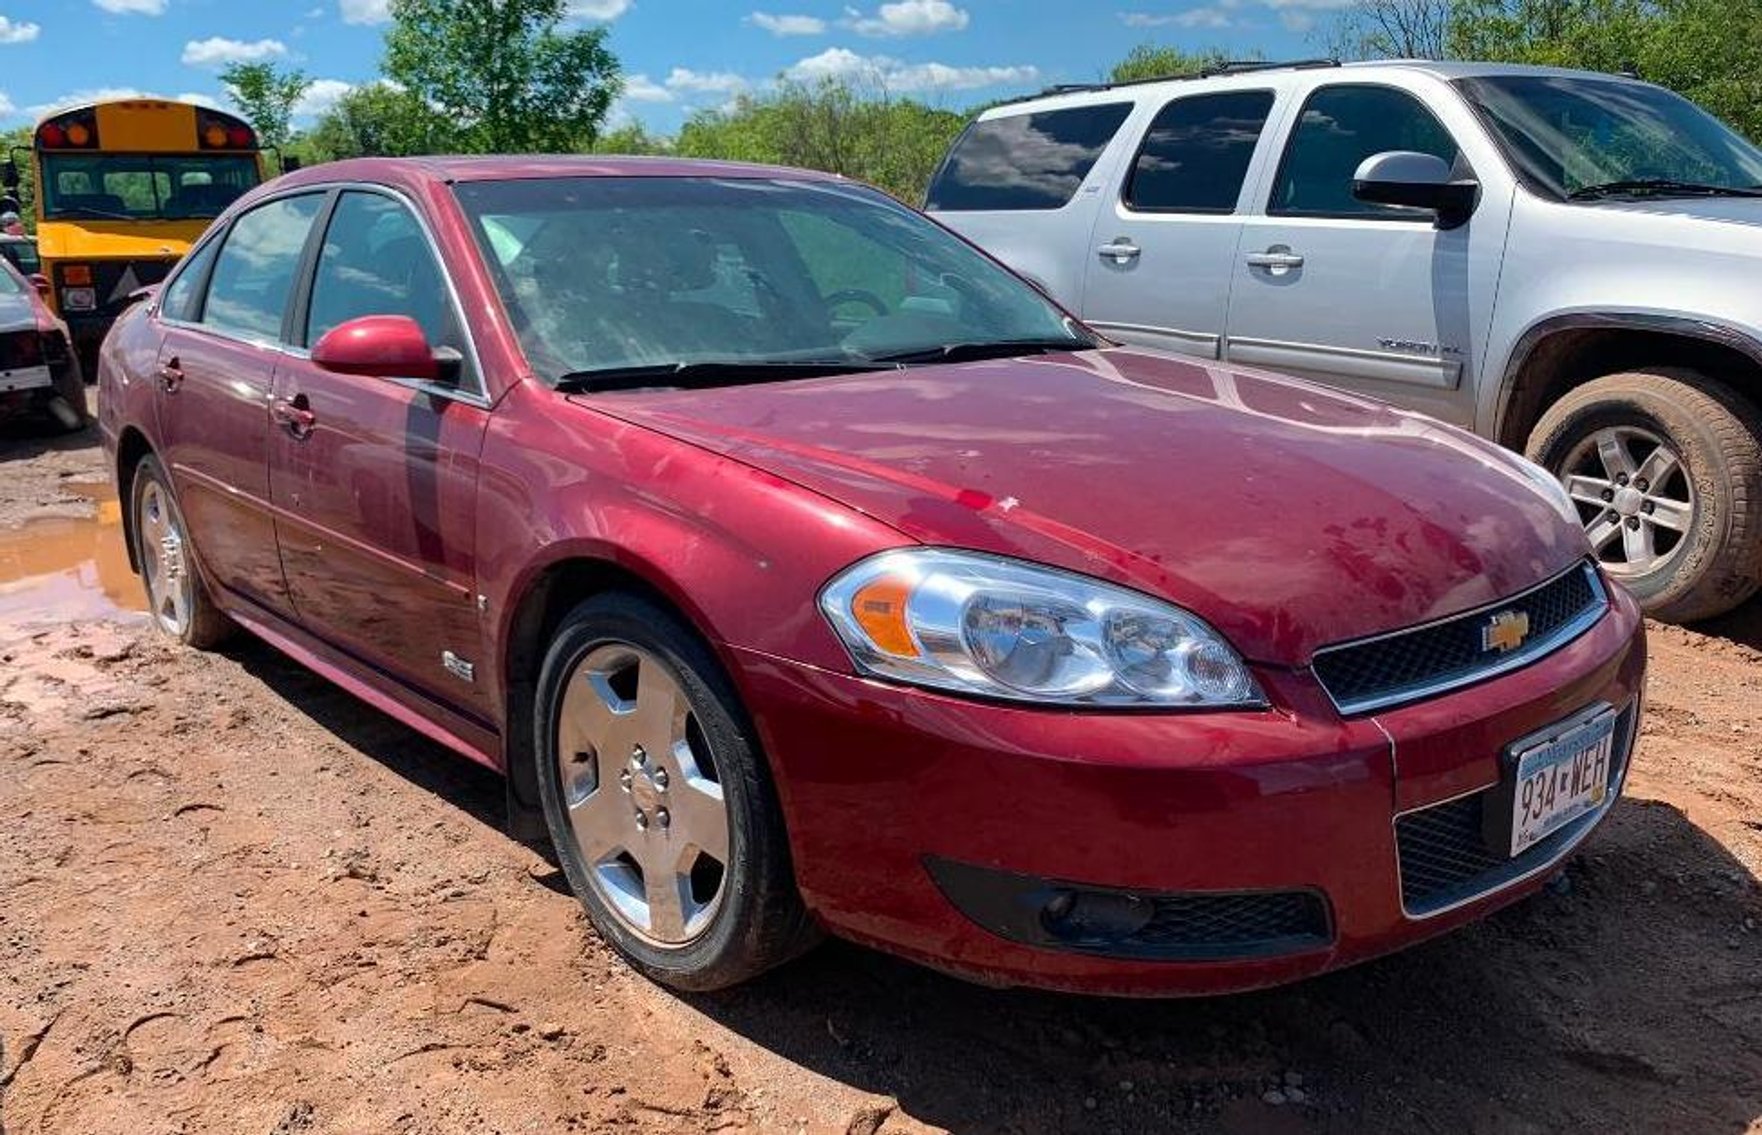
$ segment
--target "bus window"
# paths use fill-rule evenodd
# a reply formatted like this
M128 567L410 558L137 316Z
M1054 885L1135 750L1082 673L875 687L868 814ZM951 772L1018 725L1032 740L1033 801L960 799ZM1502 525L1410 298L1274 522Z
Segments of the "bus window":
M185 220L213 218L258 181L257 159L248 155L149 155L45 153L41 158L44 172L42 201L43 219Z

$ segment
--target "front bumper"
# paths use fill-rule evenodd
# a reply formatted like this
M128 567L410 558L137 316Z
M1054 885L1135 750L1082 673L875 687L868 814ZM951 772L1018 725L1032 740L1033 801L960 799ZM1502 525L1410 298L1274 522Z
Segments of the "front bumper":
M1165 714L1066 712L978 703L836 674L756 653L736 651L739 676L779 781L800 890L815 915L834 933L982 981L1125 995L1203 994L1241 990L1298 979L1404 947L1488 913L1535 890L1608 809L1493 886L1436 912L1410 913L1404 906L1396 818L1497 785L1502 753L1510 743L1599 701L1636 714L1646 662L1639 611L1626 593L1614 588L1609 612L1581 637L1520 671L1375 716L1341 718L1307 672L1256 671L1275 708L1264 712ZM1284 936L1277 950L1111 951L1027 941L948 881L950 866L970 881L993 877L1156 897L1318 895L1326 915L1321 937Z

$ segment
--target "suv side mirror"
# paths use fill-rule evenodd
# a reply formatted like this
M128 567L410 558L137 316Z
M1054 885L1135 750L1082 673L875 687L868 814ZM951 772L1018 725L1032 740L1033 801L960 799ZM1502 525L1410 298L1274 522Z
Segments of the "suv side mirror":
M322 369L338 373L373 377L414 379L431 382L451 382L457 375L457 353L444 348L437 350L430 345L422 328L414 319L400 315L369 315L347 321L334 327L318 340L311 350L311 360Z
M1452 229L1466 223L1478 202L1479 183L1471 178L1452 180L1450 166L1435 155L1409 151L1388 151L1371 156L1361 163L1354 174L1351 192L1357 200L1373 203L1434 210L1438 229Z

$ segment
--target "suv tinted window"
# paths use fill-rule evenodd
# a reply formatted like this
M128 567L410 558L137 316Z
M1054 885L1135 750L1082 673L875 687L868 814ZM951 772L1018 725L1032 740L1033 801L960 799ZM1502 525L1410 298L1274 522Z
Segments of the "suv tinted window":
M957 211L1058 209L1069 201L1132 109L1132 103L1115 103L1017 115L975 122L962 134L941 166L928 192L927 207L934 210Z
M1388 87L1337 85L1320 88L1310 96L1290 137L1269 201L1269 213L1383 217L1390 219L1429 218L1429 211L1361 202L1351 195L1353 175L1364 159L1379 153L1398 150L1428 153L1454 164L1459 150L1447 131L1421 102L1405 92Z
M336 325L365 315L405 315L419 323L433 346L460 346L441 269L414 215L400 202L379 194L347 191L340 196L327 228L312 286L305 342L314 343Z
M199 318L201 286L220 245L220 241L209 241L182 264L176 276L165 288L160 308L163 318L181 321L194 321Z
M1227 213L1234 211L1256 144L1275 97L1271 91L1235 91L1177 99L1166 105L1153 119L1124 190L1126 203L1135 209Z
M272 340L279 339L286 305L310 229L323 200L322 192L276 200L243 213L233 224L215 261L202 317L203 324L248 337Z

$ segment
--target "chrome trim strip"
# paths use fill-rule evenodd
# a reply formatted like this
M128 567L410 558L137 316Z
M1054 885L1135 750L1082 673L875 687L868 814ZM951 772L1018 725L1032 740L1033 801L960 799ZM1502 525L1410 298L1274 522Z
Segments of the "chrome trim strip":
M1391 819L1392 844L1395 858L1397 893L1404 917L1411 921L1424 921L1447 914L1521 884L1551 870L1572 853L1598 827L1624 791L1640 729L1640 697L1636 697L1615 713L1618 721L1631 714L1621 754L1619 777L1603 806L1572 821L1582 826L1578 833L1564 843L1555 854L1520 874L1499 880L1491 885L1450 903L1416 912L1409 909L1406 902L1398 823L1404 817L1437 808L1498 787L1498 782L1397 813ZM1506 751L1520 747L1531 738L1589 718L1614 707L1599 701L1575 714L1508 745Z
M1340 714L1348 716L1386 708L1453 690L1514 671L1550 653L1589 630L1610 608L1609 596L1595 567L1585 560L1574 567L1525 590L1483 606L1413 626L1323 647L1312 655L1310 670ZM1322 656L1412 634L1496 611L1561 581L1574 571L1585 573L1596 601L1574 618L1547 636L1535 640L1486 667L1455 676L1387 691L1370 697L1342 701L1337 699L1314 669L1314 660Z
M1116 331L1166 341L1159 344L1141 344L1168 348L1168 341L1200 349L1189 353L1204 353L1203 358L1220 359L1222 337L1217 334L1204 333L1157 326L1108 321L1084 320L1088 326L1107 333Z
M1232 336L1228 339L1228 356L1232 361L1287 370L1329 371L1340 368L1327 367L1317 358L1355 362L1362 365L1353 371L1369 379L1420 385L1441 390L1456 390L1461 386L1462 366L1459 360L1450 357L1393 351L1379 351L1326 344Z

